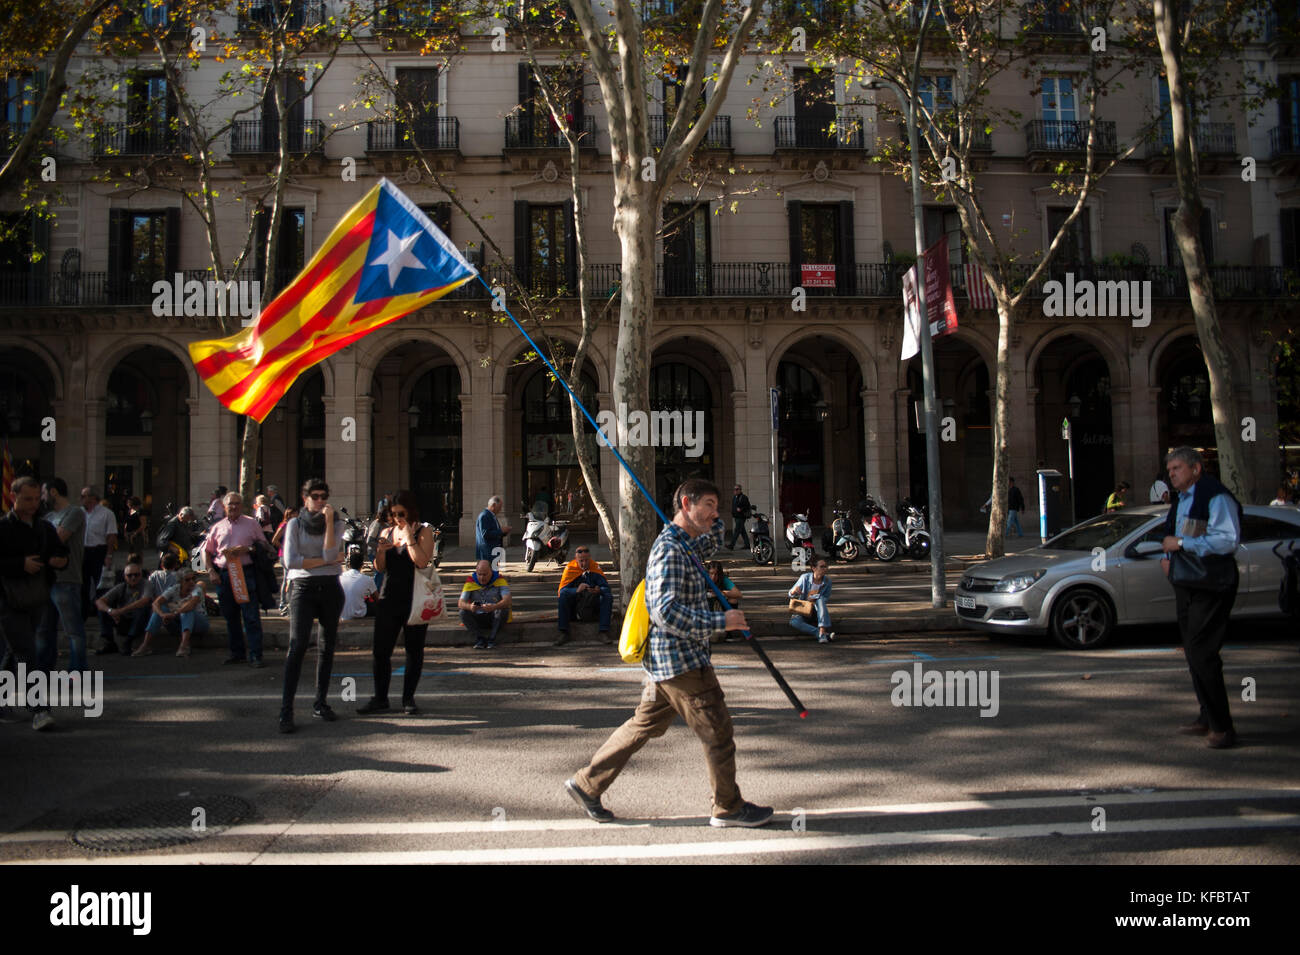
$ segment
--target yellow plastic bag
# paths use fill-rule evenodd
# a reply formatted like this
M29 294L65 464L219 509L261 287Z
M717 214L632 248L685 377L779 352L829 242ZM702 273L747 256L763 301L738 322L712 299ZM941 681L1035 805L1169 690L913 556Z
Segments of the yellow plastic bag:
M628 610L624 617L619 644L619 651L622 660L627 663L639 663L643 660L647 647L650 621L644 593L645 585L644 579L635 590Z

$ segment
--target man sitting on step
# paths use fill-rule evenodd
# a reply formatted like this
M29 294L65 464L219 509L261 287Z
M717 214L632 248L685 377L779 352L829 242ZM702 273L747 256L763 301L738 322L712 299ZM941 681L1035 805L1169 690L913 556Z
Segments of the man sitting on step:
M575 552L575 559L568 564L563 573L558 592L558 638L554 645L558 647L567 643L570 639L568 628L570 617L580 621L588 621L598 617L600 640L606 644L612 643L609 632L613 600L611 588L598 563L591 559L589 548L581 545Z

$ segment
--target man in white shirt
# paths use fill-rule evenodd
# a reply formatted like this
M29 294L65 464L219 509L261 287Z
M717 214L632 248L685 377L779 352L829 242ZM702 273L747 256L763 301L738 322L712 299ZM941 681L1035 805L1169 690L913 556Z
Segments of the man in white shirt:
M373 577L360 572L363 562L363 554L354 551L348 558L348 569L341 574L340 583L343 589L345 600L341 616L341 621L373 616L375 604L365 599L378 592Z
M97 595L97 586L101 575L105 568L111 568L114 553L117 543L117 522L114 513L102 503L101 496L96 487L83 487L81 491L81 503L86 514L82 563L83 585L82 603L83 617L95 614L94 602ZM107 643L110 635L103 635Z

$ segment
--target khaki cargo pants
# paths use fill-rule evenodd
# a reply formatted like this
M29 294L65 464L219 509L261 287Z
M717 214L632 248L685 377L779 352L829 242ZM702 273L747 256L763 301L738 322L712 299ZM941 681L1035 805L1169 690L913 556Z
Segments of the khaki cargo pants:
M677 715L681 715L703 744L713 793L713 812L731 814L743 809L743 800L735 781L735 750L732 721L713 667L707 666L658 683L647 679L640 702L633 716L613 733L592 759L589 766L575 775L575 783L590 796L597 799L608 789L633 755L651 739L663 736Z

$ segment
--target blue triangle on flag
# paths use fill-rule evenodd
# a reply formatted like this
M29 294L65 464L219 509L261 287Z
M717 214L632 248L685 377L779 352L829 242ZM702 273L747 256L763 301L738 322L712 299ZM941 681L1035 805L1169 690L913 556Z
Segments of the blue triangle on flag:
M411 200L385 179L381 182L370 239L355 300L359 303L406 294L416 294L447 285L476 273L451 242Z

